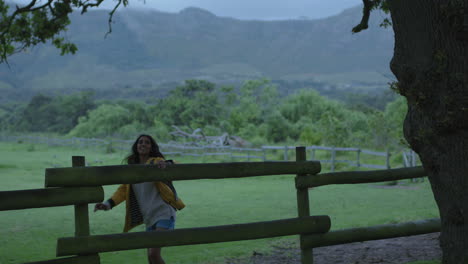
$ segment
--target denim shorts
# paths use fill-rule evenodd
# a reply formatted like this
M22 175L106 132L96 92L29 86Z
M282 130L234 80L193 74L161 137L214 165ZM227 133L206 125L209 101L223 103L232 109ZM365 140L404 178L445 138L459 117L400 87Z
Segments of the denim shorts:
M146 231L153 231L157 229L155 228L163 228L169 230L173 230L175 227L175 221L174 217L170 216L172 217L169 219L163 219L158 221L154 224L146 229Z

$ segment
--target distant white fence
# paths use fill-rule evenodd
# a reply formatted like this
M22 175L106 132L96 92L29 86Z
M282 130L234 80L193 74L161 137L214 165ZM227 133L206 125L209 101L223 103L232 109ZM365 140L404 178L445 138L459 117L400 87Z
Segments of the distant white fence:
M257 148L243 148L227 146L189 146L178 143L158 143L163 154L169 155L205 157L210 156L223 156L232 161L241 160L251 161L256 160L268 161L277 160L293 160L295 146L264 146ZM384 152L375 151L358 148L350 148L319 146L307 146L305 151L309 152L308 160L315 160L319 161L323 164L330 164L330 171L335 171L337 164L346 164L350 166L357 167L377 169L391 169L390 158L392 154L388 151ZM9 142L21 142L33 144L44 144L50 146L65 146L74 148L103 150L125 152L129 152L134 140L108 139L84 138L54 138L41 136L23 135L4 135L0 134L0 141ZM408 151L403 151L403 167L413 167L418 165L419 159L414 151L410 150ZM380 164L375 164L363 163L362 155L383 157ZM346 152L354 152L354 159L339 159L339 156L343 156ZM322 155L318 155L317 151L322 151ZM330 153L323 155L323 151ZM323 157L329 157L324 160Z

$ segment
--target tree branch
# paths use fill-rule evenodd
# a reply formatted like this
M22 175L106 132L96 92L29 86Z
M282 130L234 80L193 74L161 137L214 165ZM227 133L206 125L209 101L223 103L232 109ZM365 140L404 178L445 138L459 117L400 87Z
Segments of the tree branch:
M97 7L104 1L102 0L97 0L97 2L93 3L89 3L89 1L86 1L85 0L86 4L82 5L82 9L81 14L83 14L88 11L86 10L90 7Z
M45 4L41 6L39 6L25 11L30 12L35 11L43 8L47 7L47 6L52 9L51 6L51 2L52 4L53 0L47 0L49 1Z
M5 62L8 64L7 57L29 47L48 40L52 40L55 46L62 50L62 55L66 53L74 53L77 47L72 43L65 43L58 35L65 30L70 22L69 15L76 9L81 10L81 14L87 12L88 8L92 8L100 6L104 0L42 0L43 2L36 0L32 0L23 6L16 5L16 9L9 13L8 8L5 4L4 0L0 0L1 5L0 8L0 63ZM109 29L105 36L109 35L112 31L113 16L118 8L122 5L127 6L129 0L115 0L117 1L109 16L108 23Z
M118 0L118 2L111 12L109 13L109 17L108 21L109 31L105 34L105 38L110 34L112 33L112 19L114 14L117 9L121 4L121 3L126 0ZM125 2L124 5L126 5Z
M11 27L16 16L22 13L32 12L38 10L39 10L48 6L51 10L52 9L51 4L54 0L48 0L48 2L41 6L40 6L33 8L37 1L38 0L32 0L30 3L23 7L18 7L20 6L16 5L16 9L9 18L7 24L7 25L2 31L0 35L1 43L4 47L8 46L7 45L7 41L5 37L5 36L11 29ZM0 62L5 61L8 66L9 66L9 64L6 58L7 58L7 50L5 47L3 50L2 48L2 53L0 58ZM24 45L20 48L16 48L12 53L17 53L25 49L27 45L23 44Z
M363 10L363 16L360 23L352 29L353 34L354 33L357 33L368 28L368 23L370 16L371 9L374 7L375 3L370 0L362 0L364 5Z

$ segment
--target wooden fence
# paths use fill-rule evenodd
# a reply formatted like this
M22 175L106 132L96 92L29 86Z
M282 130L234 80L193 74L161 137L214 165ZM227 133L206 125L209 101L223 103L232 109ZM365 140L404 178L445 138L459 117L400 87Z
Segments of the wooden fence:
M333 231L329 232L331 224L329 216L310 216L309 197L309 188L330 184L349 184L396 180L422 177L426 175L422 167L358 172L341 172L318 174L322 168L319 161L307 161L305 147L297 147L296 152L296 161L219 163L203 164L179 164L160 169L155 166L139 165L84 167L85 161L84 157L73 157L73 168L46 168L45 189L0 192L0 210L10 210L54 206L75 205L75 237L58 238L56 256L65 258L43 261L33 263L100 263L98 253L152 247L161 247L210 243L255 239L291 235L300 235L301 257L301 264L313 264L312 248L330 245L435 232L440 231L440 219L432 219L396 224ZM186 180L231 178L296 174L295 181L297 199L298 217L273 221L209 227L180 229L161 232L143 232L103 235L91 235L89 227L88 204L104 201L102 185L168 180Z
M189 146L178 143L159 143L160 148L163 153L168 156L190 156L207 158L218 157L225 157L226 160L235 161L256 161L293 160L295 147L293 146L262 146L258 148L243 148L227 146ZM321 163L330 165L330 171L334 172L337 168L337 164L345 164L351 167L377 169L391 169L390 157L396 153L374 151L355 147L349 148L321 146L307 146L306 150L309 154L308 160L320 161ZM128 152L133 142L132 140L108 139L109 140L91 138L54 138L34 136L28 135L16 136L0 134L0 141L17 142L27 142L33 144L45 144L51 146L65 146L83 149L89 149ZM404 160L402 166L408 167L413 166L417 166L419 160L416 154L411 150L407 150L402 152ZM367 158L371 158L378 157L382 159L378 164L373 164L362 162ZM339 157L347 153L353 153L354 159L339 159ZM324 156L328 158L319 158Z

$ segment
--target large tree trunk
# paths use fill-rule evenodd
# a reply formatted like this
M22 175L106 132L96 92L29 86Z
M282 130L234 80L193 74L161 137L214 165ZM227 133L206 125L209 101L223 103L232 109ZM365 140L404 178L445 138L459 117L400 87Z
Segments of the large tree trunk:
M468 263L468 65L468 44L463 27L463 4L468 14L468 0L389 0L395 38L395 51L391 64L391 68L398 81L396 88L408 101L408 111L404 124L404 134L413 149L418 153L427 172L438 207L442 223L440 242L443 253L443 263Z

